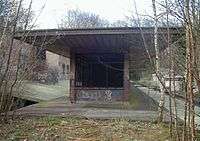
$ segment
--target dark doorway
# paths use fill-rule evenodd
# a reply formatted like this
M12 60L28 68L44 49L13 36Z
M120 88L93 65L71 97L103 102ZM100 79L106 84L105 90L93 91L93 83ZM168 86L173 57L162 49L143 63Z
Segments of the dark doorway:
M124 65L124 55L122 54L76 54L76 60L75 58L76 64L76 70L75 83L76 87L108 87L119 88L123 87L123 79L124 71L123 73Z

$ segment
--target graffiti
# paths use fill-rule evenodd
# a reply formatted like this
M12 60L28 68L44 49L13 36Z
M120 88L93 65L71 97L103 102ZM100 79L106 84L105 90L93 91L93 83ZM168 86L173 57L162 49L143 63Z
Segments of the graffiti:
M106 90L105 93L105 100L107 101L111 101L112 99L112 91L110 90Z
M83 99L98 100L101 96L101 92L97 91L91 91L81 90L77 92L77 96L79 99Z
M123 92L122 90L76 90L76 94L77 100L86 100L101 101L112 101L113 99L120 98L122 96Z

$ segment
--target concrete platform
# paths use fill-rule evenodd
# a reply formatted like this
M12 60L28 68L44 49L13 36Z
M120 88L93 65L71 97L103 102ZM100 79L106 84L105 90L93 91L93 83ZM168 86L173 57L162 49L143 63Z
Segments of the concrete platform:
M23 82L23 84L21 88L21 94L17 95L15 95L15 97L27 100L36 102L40 102L52 100L60 97L69 96L69 80L64 80L66 81L59 81L61 82L54 84L56 85L50 85L44 84L33 82Z
M161 96L160 92L156 91L152 89L148 89L147 87L138 86L136 87L147 95L149 96L156 101L159 102L160 98L160 94ZM177 114L178 118L181 118L179 119L184 120L184 111L185 113L184 108L185 106L184 105L185 103L183 99L181 99L177 98L176 100L177 110ZM195 106L195 113L198 114L195 118L195 122L197 126L198 129L200 129L200 117L198 116L200 113L200 108L199 106ZM167 95L165 95L165 103L164 107L168 110L169 110L169 96ZM173 106L174 105L172 100L172 109L174 109ZM172 111L173 113L175 112L173 111Z
M62 117L75 116L85 118L103 119L107 119L124 118L136 121L148 121L152 122L157 120L157 115L158 115L157 111L134 110L128 109L123 109L123 107L119 109L103 108L86 108L85 105L89 103L85 102L87 103L80 102L76 104L70 104L70 103L67 99L67 98L62 97L48 102L43 102L26 107L16 110L14 113L15 116L57 116ZM165 120L167 123L170 119L166 111L165 116ZM14 112L10 112L11 115Z

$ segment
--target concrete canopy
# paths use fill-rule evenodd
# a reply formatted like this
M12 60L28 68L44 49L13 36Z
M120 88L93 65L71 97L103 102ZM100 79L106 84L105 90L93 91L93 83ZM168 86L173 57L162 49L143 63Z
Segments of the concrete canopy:
M15 38L28 43L32 44L37 49L41 47L47 50L57 54L62 55L66 57L70 57L70 98L71 102L76 102L76 100L81 100L85 99L92 100L101 100L105 101L114 99L117 100L128 100L130 85L129 76L130 68L142 68L147 60L149 61L146 51L147 49L152 57L155 53L153 44L154 38L153 39L154 28L137 28L104 28L82 29L55 29L41 30L23 31L16 34ZM160 49L166 49L166 42L167 28L159 28L158 43ZM176 33L176 28L170 28L170 34ZM133 64L135 66L130 66Z
M76 53L116 53L114 52L121 53L126 53L130 52L133 56L146 56L144 44L144 39L145 39L146 44L150 52L152 55L154 51L153 46L153 28L140 28L137 27L133 28L102 28L80 29L56 29L38 30L22 31L16 33L15 38L40 47L41 46L54 53L68 57L70 55L66 53L70 51ZM167 28L159 28L159 35L166 35ZM165 48L165 39L160 36L160 41L161 48ZM170 28L170 32L176 33L178 29L174 28ZM145 35L143 40L142 35Z

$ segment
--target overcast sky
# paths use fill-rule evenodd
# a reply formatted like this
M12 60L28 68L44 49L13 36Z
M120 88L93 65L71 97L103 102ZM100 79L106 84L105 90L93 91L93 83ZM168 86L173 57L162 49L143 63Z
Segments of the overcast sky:
M37 21L38 28L46 29L49 28L57 28L58 24L59 24L61 19L67 11L67 10L72 9L79 9L84 11L88 11L94 13L95 13L108 20L112 22L119 20L123 20L125 16L132 14L130 13L134 11L135 13L133 0L37 0L33 0L33 3L32 8L36 15L39 15L39 12L45 3L45 1L46 1L46 5L44 9L40 15ZM136 0L137 7L140 14L150 14L152 10L151 9L151 0ZM30 0L25 0L24 5L26 5L27 6Z

